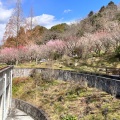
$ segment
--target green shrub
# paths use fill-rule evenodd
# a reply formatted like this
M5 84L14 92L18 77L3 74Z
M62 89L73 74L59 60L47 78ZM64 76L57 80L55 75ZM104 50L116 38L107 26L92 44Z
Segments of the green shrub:
M57 52L51 53L54 55L52 55L54 60L60 59L62 56L62 54L61 54L56 51Z
M66 116L61 119L64 120L76 120L78 119L74 116L70 115L66 115Z
M46 83L52 83L54 81L55 77L51 70L47 71L42 71L42 73L37 72L35 68L31 73L30 77L32 77L34 81L34 84L39 86L40 85Z
M115 53L115 55L118 59L119 58L120 61L120 46L116 48Z

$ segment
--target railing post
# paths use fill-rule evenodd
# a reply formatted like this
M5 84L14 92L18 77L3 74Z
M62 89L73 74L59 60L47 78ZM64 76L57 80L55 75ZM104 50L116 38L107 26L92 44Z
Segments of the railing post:
M120 76L120 67L118 70L119 72L118 71L119 74L119 78Z
M3 120L5 120L7 116L6 115L6 107L5 109L6 105L6 81L7 77L6 79L7 76L5 72L3 79L4 79L4 87L3 100Z
M108 74L107 69L106 67L106 74Z
M12 68L10 71L10 109L12 106Z

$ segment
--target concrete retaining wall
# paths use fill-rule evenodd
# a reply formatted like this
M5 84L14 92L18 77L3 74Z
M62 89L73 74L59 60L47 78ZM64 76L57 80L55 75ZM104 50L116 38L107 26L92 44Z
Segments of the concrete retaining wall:
M47 73L52 74L50 75L56 79L61 80L75 80L73 81L84 83L82 82L87 82L88 86L91 87L95 87L99 89L107 92L111 94L116 96L120 96L120 78L118 77L109 76L105 75L96 74L88 73L79 73L71 71L56 70L40 68L35 69L31 68L32 69L28 68L15 68L13 71L13 77L25 77L29 76L32 72L33 71L35 70L40 73L46 74Z
M28 103L27 103L24 101L17 99L13 99L13 103L12 101L14 107L26 113L30 116L35 120L50 120L46 113L42 110L35 107Z

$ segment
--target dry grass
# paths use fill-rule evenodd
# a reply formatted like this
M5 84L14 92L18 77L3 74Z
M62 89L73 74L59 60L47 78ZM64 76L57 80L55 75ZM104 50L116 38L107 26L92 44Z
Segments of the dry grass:
M101 57L94 57L83 60L81 59L75 59L71 57L72 58L68 58L64 59L66 58L60 60L56 60L50 61L51 60L41 63L40 63L36 65L36 63L34 62L29 63L29 62L21 64L20 64L17 66L14 67L27 68L47 68L58 69L67 70L80 71L84 71L98 73L106 74L106 70L104 68L108 67L109 69L109 67L112 68L110 67L115 68L120 68L120 61L115 61L114 59L112 60L113 59L108 57L110 56L105 56Z
M73 70L73 69L62 64L58 61L49 61L45 62L37 64L34 62L30 62L32 63L28 62L20 64L16 65L18 66L15 65L15 68L51 68L56 69L69 70Z
M1 69L7 66L8 65L2 64L0 64L0 69Z
M120 100L116 99L104 92L98 90L94 88L89 88L80 84L74 82L66 81L58 81L54 80L50 82L44 82L40 84L42 85L36 85L34 81L30 78L28 79L27 77L28 80L24 82L19 82L19 84L13 84L13 96L16 98L22 99L36 106L45 110L50 116L51 120L63 120L63 118L67 115L77 116L77 120L104 120L105 118L104 114L104 110L108 109L107 115L107 119L110 120L116 119L119 120L120 118ZM15 83L16 79L15 79L13 83Z

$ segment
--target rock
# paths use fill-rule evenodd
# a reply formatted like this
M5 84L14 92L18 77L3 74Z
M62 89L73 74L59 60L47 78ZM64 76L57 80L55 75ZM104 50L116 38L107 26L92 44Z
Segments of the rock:
M79 114L78 119L79 120L84 117L84 115L80 115Z
M106 99L103 99L103 102L109 103L110 101Z
M89 104L91 99L91 97L87 97L86 100L86 104Z
M80 95L80 91L77 91L76 95L77 93L78 97Z
M103 63L101 63L101 66L105 66L105 64Z
M68 92L64 95L68 96L70 94Z
M95 114L95 112L93 111L91 111L90 114Z
M108 108L106 108L102 111L102 115L105 116L108 114Z
M89 114L92 110L92 108L88 106L87 106L84 112L85 115Z
M101 104L97 104L96 106L97 108L101 108Z
M63 68L61 65L59 68Z
M81 99L81 102L84 103L85 103L85 99Z
M64 98L62 97L64 96L60 96L60 98L59 96L57 100L61 102Z
M53 91L58 92L60 91L56 89Z
M62 119L66 116L63 114L62 114L60 115L60 119Z
M75 63L75 67L78 66L78 63Z
M104 69L100 68L99 71L106 71Z
M51 101L50 106L53 106L54 103L52 102Z
M51 95L50 99L54 99L53 95L52 97Z
M45 98L48 96L46 95L42 96Z
M72 64L74 63L69 63L70 66L74 65Z

